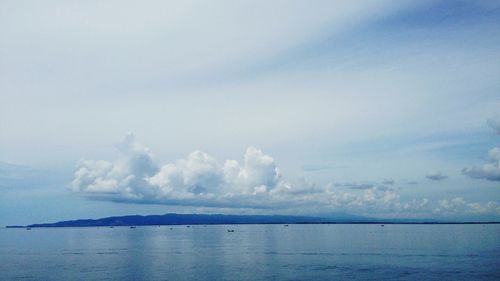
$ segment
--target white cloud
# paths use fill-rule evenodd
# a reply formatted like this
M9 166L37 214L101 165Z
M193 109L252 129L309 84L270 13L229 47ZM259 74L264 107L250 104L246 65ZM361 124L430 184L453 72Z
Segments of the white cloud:
M229 160L225 162L223 169L226 181L234 186L238 186L246 192L255 193L257 188L261 191L270 191L279 186L284 187L290 185L281 180L281 175L272 158L261 151L253 147L249 147L244 156L244 165L240 167L237 161L233 160Z
M196 194L216 193L221 186L223 180L223 176L214 159L205 153L198 151L194 151L185 159L178 160L175 164L170 164L164 165L158 173L151 177L144 180L155 187L159 188L162 194L168 194L174 192Z
M162 203L194 205L231 205L230 198L237 198L241 200L282 192L291 188L291 184L283 180L273 158L265 154L260 150L250 147L246 151L242 165L234 160L228 160L222 165L206 153L199 151L192 152L186 158L159 167L150 150L135 142L132 134L128 134L118 146L120 157L114 162L99 160L81 160L75 173L71 188L75 191L84 193L93 198L120 201L140 201Z
M72 190L82 192L89 194L102 195L119 195L125 198L132 199L143 199L154 192L149 187L145 179L157 173L158 167L151 152L145 147L135 142L132 134L128 133L118 146L120 156L116 161L111 162L100 160L80 160L72 182Z
M426 175L426 178L434 181L438 181L443 180L447 178L447 176L442 174L442 172L436 171L432 172L428 172Z
M488 153L489 158L489 162L479 166L474 166L467 168L462 169L463 174L473 178L490 180L491 181L500 181L500 148L496 147L491 149Z
M493 202L489 202L484 204L476 202L474 203L468 203L462 197L457 197L450 200L440 200L437 207L432 211L436 214L445 215L458 215L469 214L473 215L486 214L500 214L500 207L497 203Z
M194 151L185 158L160 166L149 149L135 142L132 134L128 134L117 147L121 155L115 161L93 160L80 160L72 182L72 190L83 194L91 199L125 202L208 207L295 210L300 207L301 212L313 212L344 211L368 215L396 212L400 213L431 212L429 200L425 198L419 199L403 200L395 189L380 184L358 184L354 183L332 184L321 187L302 179L295 181L285 180L272 157L253 147L247 149L241 163L235 160L227 160L222 164L204 152ZM478 210L483 209L488 212L491 208L480 205L470 205ZM446 203L440 205L434 208L445 209ZM350 191L338 190L339 187L352 189Z

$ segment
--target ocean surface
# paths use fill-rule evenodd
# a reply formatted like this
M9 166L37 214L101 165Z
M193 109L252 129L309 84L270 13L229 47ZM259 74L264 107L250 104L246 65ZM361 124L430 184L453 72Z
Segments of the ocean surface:
M62 228L0 229L0 280L234 280L500 280L500 225L384 225L360 225L339 224L335 225L233 225L190 226L149 226L132 229L128 227Z

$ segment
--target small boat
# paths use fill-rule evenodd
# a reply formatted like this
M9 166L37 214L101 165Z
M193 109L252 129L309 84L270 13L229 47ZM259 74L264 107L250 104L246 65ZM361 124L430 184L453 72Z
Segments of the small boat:
M114 226L110 226L110 228L114 228Z
M288 227L290 225L286 224L285 223L284 227Z
M135 229L137 227L135 226L130 226L131 229Z
M192 226L188 225L185 227L189 228Z
M230 229L228 229L227 232L234 232L234 230Z
M27 227L26 229L29 230L31 230L31 227Z
M381 227L382 227L386 226L382 224Z
M171 228L170 226L170 230L173 230L172 226Z

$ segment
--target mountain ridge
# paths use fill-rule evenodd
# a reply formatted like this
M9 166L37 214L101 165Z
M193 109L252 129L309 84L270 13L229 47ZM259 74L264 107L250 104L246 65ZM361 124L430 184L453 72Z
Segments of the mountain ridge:
M112 226L137 226L160 225L204 225L227 224L455 224L466 223L470 224L475 223L500 223L492 221L487 222L445 221L440 221L429 219L384 219L342 214L323 216L305 216L283 215L237 215L215 214L186 214L169 213L161 215L136 215L116 216L94 219L81 219L62 221L50 223L40 223L23 226L19 225L7 226L5 228L22 228L27 227L31 228L42 227L89 227Z

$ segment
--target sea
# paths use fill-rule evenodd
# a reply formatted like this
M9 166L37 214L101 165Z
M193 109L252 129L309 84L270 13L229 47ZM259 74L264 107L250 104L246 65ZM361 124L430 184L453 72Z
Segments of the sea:
M440 225L410 224L405 225L391 224L382 226L377 224L336 224L300 225L218 225L170 226L104 227L12 229L0 229L0 280L228 280L500 280L500 224L473 224Z

